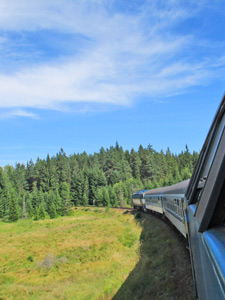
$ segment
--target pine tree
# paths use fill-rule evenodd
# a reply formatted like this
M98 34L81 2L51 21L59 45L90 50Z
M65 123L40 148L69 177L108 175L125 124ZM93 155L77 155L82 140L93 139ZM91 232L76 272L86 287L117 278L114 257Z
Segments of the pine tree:
M118 205L117 196L113 187L111 186L109 186L108 191L109 189L109 194L110 202L112 206L117 207Z
M32 217L34 214L34 209L32 205L31 199L32 197L30 193L26 193L24 197L25 197L26 206L26 210L29 217Z
M23 199L23 203L22 216L23 219L27 219L27 211L25 197Z
M16 194L14 190L12 190L10 194L9 205L9 221L12 222L16 222L19 218L19 213L18 202Z
M102 188L98 188L96 192L95 201L95 203L93 203L97 206L103 206L103 190Z
M103 206L109 206L110 205L110 201L108 189L109 188L105 187L103 188L102 189L103 202Z
M137 179L141 178L140 177L140 173L141 161L138 155L133 148L131 151L130 159L130 163L132 171L132 176Z
M55 192L55 196L54 200L55 198L54 203L56 208L57 214L61 215L62 213L62 199L58 190L58 188Z
M39 197L38 193L37 184L36 182L33 182L32 193L31 192L32 197L31 199L33 208L34 206L35 208L37 206L38 208L41 202L39 201Z
M89 183L88 178L87 176L84 182L83 198L82 199L81 205L87 206L89 202Z
M51 219L58 217L57 216L56 208L54 203L52 202L50 206L49 215Z
M84 184L84 180L83 173L78 173L78 174L74 172L72 175L71 182L71 188L70 193L71 191L71 197L72 201L75 205L76 206L81 204L82 202L82 194L83 196L82 185Z
M39 220L40 219L39 215L39 211L38 207L35 207L34 221L35 220Z
M61 186L61 190L62 206L62 215L68 215L71 207L70 197L70 193L68 185L66 182L63 182Z
M44 220L46 216L46 214L43 202L42 202L39 207L38 212L39 214L39 218Z
M0 218L3 218L4 214L3 203L1 197L1 192L0 195Z

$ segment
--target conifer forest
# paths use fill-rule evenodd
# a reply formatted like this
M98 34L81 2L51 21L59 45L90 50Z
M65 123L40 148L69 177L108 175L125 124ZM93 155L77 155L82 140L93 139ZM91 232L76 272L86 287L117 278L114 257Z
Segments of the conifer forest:
M150 189L158 187L171 185L191 177L192 172L198 157L198 152L190 153L187 144L184 151L179 154L172 154L169 148L165 151L156 152L151 145L145 148L140 145L138 150L125 151L117 142L116 145L106 149L102 147L99 152L89 155L85 152L68 156L62 149L54 156L43 159L38 158L35 164L31 159L26 165L18 163L13 167L8 165L0 169L0 218L5 222L12 222L16 221L20 218L32 218L35 220L73 214L71 208L75 206L103 206L107 207L130 206L132 193L138 190Z

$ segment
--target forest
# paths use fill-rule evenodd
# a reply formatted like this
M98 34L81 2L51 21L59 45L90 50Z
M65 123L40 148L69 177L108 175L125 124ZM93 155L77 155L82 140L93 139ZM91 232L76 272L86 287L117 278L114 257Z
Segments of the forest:
M36 163L31 160L24 164L17 163L13 166L8 165L3 168L0 166L0 218L5 222L12 222L16 221L20 218L32 218L36 220L72 214L71 208L75 206L101 206L110 207L127 206L131 205L131 199L132 193L138 190L154 188L174 184L183 180L190 178L198 156L197 151L190 152L186 144L185 150L178 154L173 154L168 147L165 153L163 150L157 153L150 144L145 149L141 144L136 152L133 148L129 151L124 149L116 142L115 146L105 149L102 147L98 153L90 154L89 155L85 152L67 156L62 147L56 155L51 157L48 154L46 159L37 158Z

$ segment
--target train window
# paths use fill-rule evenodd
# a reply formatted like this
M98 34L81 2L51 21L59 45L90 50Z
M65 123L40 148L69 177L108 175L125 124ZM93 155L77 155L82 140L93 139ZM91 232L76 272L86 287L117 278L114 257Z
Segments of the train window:
M204 184L204 187L199 194L199 201L196 212L196 217L199 222L199 231L202 232L209 228L210 224L214 224L218 222L223 222L223 210L222 208L224 204L224 190L225 172L224 174L225 166L225 130L223 130L220 141L219 140L218 146L215 152L215 156L209 171L207 179ZM217 222L215 215L219 214L219 218ZM218 210L221 209L221 212Z
M193 204L197 202L201 199L202 191L208 179L207 179L214 160L215 156L218 146L220 140L224 129L225 123L225 95L217 112L210 129L205 142L202 149L192 177L188 188L186 193L186 197L189 204Z
M222 189L219 197L218 200L213 216L210 222L210 223L209 227L213 227L224 224L225 222L225 188L225 181L224 181Z
M203 187L207 178L209 170L212 164L216 151L219 142L225 125L225 115L224 115L220 123L216 133L213 139L213 141L210 150L208 154L207 160L200 177L201 177L199 183L201 186L202 187Z

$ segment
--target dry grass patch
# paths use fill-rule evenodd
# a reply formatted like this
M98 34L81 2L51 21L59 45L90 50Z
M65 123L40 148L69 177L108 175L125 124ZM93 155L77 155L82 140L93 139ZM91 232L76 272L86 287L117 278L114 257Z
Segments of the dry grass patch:
M103 299L112 295L116 292L132 270L139 259L138 250L140 245L139 240L141 229L131 214L124 215L122 211L104 210L98 209L98 211L79 209L74 212L74 217L67 217L51 220L34 221L30 220L22 220L13 224L0 223L0 241L1 245L0 252L0 298L4 300L15 299L82 299Z

